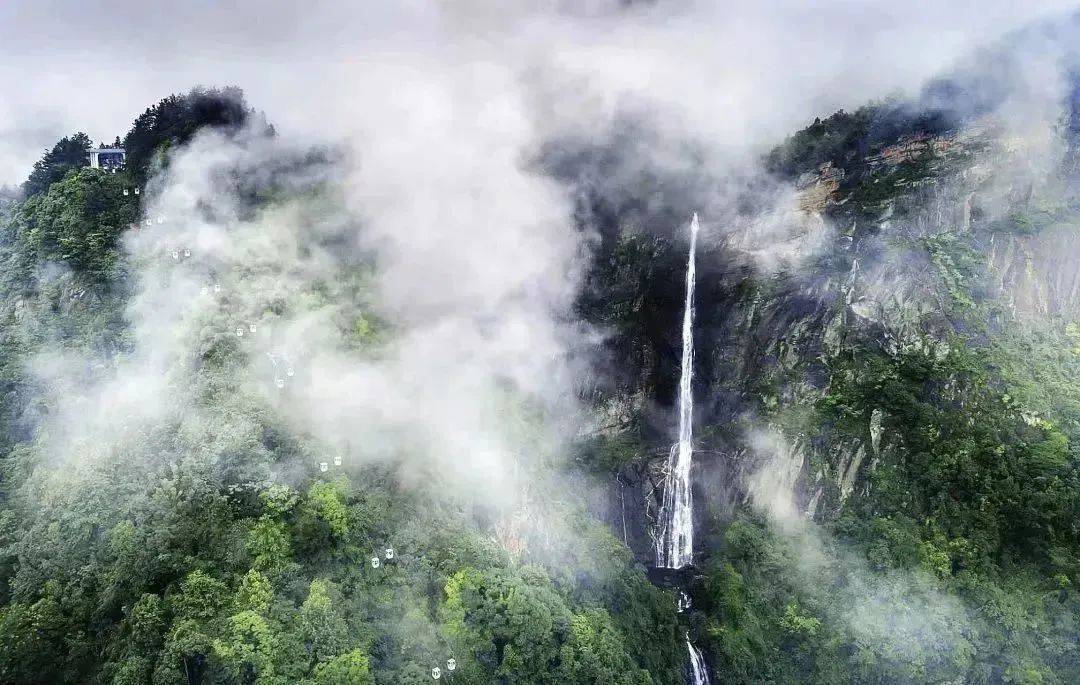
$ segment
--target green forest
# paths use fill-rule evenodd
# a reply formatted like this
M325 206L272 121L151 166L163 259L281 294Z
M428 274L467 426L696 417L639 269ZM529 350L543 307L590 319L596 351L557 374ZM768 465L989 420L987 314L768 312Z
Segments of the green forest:
M703 156L678 169L639 162L652 133L641 121L608 138L553 140L527 162L530 171L573 195L575 231L588 238L581 283L569 307L576 325L600 332L574 361L574 400L538 398L535 381L463 355L461 376L423 365L432 343L382 302L391 254L353 237L372 231L337 180L348 156L337 149L286 142L238 88L197 88L150 105L116 141L128 158L118 172L89 167L90 137L79 131L60 140L33 166L17 197L0 205L0 683L400 685L409 683L654 685L696 682L690 655L700 654L711 683L992 683L1062 685L1080 682L1080 203L1073 149L1080 136L1066 120L1055 129L1053 154L1020 144L1004 124L947 106L936 82L921 101L884 100L815 120L762 154L759 171L719 201ZM653 538L677 403L690 215L701 213L695 329L694 560L683 569L656 569ZM798 261L764 262L753 231L785 188L798 206L781 222L801 247ZM424 391L425 372L452 379L461 404L420 423L403 420L380 369L414 390L418 413L437 411ZM489 435L458 435L495 421L491 436L521 449L507 474L472 471L493 448ZM502 344L499 325L484 323L471 347ZM587 429L566 430L568 403L588 417ZM382 411L349 399L366 393L387 396ZM529 292L494 305L528 313ZM538 357L552 356L543 331L531 330ZM720 238L721 228L747 230L740 240Z

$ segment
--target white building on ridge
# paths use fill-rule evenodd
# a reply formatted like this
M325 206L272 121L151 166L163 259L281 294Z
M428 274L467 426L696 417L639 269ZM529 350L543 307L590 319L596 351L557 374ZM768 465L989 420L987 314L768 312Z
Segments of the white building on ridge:
M89 149L89 162L91 167L113 171L124 167L126 160L126 154L124 148L105 148Z

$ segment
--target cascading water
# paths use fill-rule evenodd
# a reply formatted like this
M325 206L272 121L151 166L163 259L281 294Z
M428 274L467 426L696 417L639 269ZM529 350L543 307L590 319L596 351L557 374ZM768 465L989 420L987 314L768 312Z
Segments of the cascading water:
M702 654L691 642L687 633L686 640L690 658L692 685L710 685L710 681Z
M693 552L692 498L690 476L692 456L693 424L693 397L692 390L693 368L693 337L696 243L699 226L696 212L690 224L690 239L682 335L683 342L680 381L678 394L679 414L679 441L672 446L667 463L664 487L663 503L658 516L659 525L655 545L657 567L679 569L691 563Z
M690 225L690 238L682 334L682 356L678 396L679 416L678 441L672 446L666 466L663 501L658 518L658 529L656 537L656 565L660 568L680 569L691 563L693 555L693 533L691 479L691 470L693 446L693 338L696 246L699 223L695 212ZM690 671L692 685L710 685L703 655L692 643L687 632L686 642L690 658ZM679 607L680 612L689 608L690 601L685 592L680 592Z

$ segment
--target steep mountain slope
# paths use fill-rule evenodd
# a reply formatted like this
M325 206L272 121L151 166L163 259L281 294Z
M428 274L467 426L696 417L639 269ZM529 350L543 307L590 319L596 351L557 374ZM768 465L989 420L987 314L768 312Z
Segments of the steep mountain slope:
M779 206L760 208L760 179L726 194L728 207L710 207L709 169L641 169L632 146L611 145L552 163L585 189L582 220L602 232L591 294L582 304L586 317L612 331L606 347L615 370L595 393L598 410L609 419L587 444L586 457L597 469L617 472L606 515L645 564L652 561L648 542L672 416L685 221L694 208L714 227L701 259L697 331L698 527L704 534L696 567L666 581L688 587L693 601L690 622L718 677L725 682L1073 682L1077 677L1076 583L1080 497L1077 468L1076 351L1078 206L1073 179L1071 99L1048 108L1061 118L1011 119L1002 94L969 97L982 82L964 73L930 86L920 102L879 104L817 120L768 155L767 167L795 189ZM663 196L662 206L637 204L637 200Z

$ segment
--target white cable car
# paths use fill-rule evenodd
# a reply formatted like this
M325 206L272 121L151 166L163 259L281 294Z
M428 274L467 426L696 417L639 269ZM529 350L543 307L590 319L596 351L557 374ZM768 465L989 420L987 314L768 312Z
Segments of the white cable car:
M439 680L441 676L441 669L438 667L433 667L431 671L432 679Z
M249 332L254 334L257 330L257 325L254 323L250 323L249 326Z
M392 547L388 547L385 551L385 557L388 561L389 560L393 559L395 555L394 549Z
M285 384L285 383L284 379L278 378L275 379L275 384L278 389L280 389L284 388Z
M334 458L334 465L338 467L342 466L342 457L339 455L335 455Z
M191 255L191 253L189 249L184 249L183 253L185 258L189 258Z
M125 188L123 190L123 195L125 196L129 196L129 189Z
M453 658L449 658L446 665L448 671L453 671L456 669L457 661Z
M173 250L171 254L173 260L179 260L179 256L180 256L179 250Z
M290 377L294 376L294 371L293 367L289 366L286 370L286 374Z
M214 286L214 291L215 293L219 293L221 292L221 288L220 284L215 283Z
M209 294L209 290L207 286L202 286L200 290L200 295L205 296Z
M151 226L152 224L152 220L147 218L145 222L146 226Z
M137 195L141 194L140 193L140 190L137 186L134 190L134 194Z
M320 465L320 471L323 472L327 472L328 468L328 463L326 462L321 462Z
M160 216L157 219L157 223L160 225L164 223L164 218Z
M236 336L239 337L243 337L244 333L244 329L241 327L237 327L236 330Z
M377 557L372 557L370 561L372 567L377 569L378 568L379 568L381 563L379 558L376 556Z

